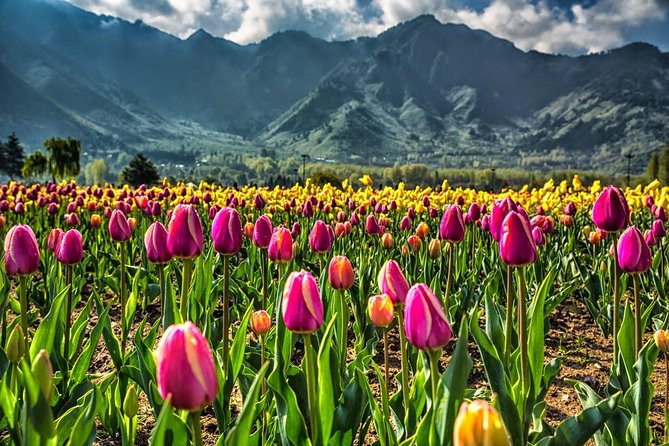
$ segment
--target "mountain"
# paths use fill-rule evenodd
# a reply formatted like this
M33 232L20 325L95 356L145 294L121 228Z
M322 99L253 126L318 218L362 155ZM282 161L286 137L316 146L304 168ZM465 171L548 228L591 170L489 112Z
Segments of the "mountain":
M270 147L283 157L308 152L315 158L382 164L417 161L445 166L493 167L522 166L529 168L592 167L610 171L619 164L621 152L647 153L669 143L669 55L648 44L637 43L604 53L575 57L521 51L510 42L462 25L442 24L431 16L422 16L394 27L376 37L331 43L298 31L279 32L258 43L243 46L199 30L183 40L142 23L89 13L61 0L0 0L0 134L16 131L31 148L37 148L43 140L52 135L75 135L92 151L145 149L245 152ZM640 156L637 171L645 164Z

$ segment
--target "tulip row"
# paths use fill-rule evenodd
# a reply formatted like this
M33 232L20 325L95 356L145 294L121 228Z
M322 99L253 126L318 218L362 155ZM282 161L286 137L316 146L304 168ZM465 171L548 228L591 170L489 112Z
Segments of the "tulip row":
M382 445L467 445L584 444L592 437L611 445L623 434L635 444L650 444L659 434L650 429L651 374L660 351L668 351L665 331L646 338L648 327L667 329L664 277L664 191L650 184L642 206L631 206L637 192L596 185L587 189L576 178L571 187L547 185L539 192L517 191L497 197L469 191L424 192L413 204L391 190L322 189L322 199L291 190L223 192L211 186L146 189L80 189L73 185L3 185L1 225L10 224L5 238L2 307L2 351L0 355L0 422L13 444L91 444L102 431L124 444L140 443L136 430L149 432L152 444L361 444L371 438ZM549 315L569 296L582 299L615 348L604 397L580 381L573 384L584 410L551 428L546 422L546 396L560 368L559 357L545 363L545 340ZM475 393L468 378L473 362L467 341L475 342L488 381ZM529 206L539 193L559 195L562 204L538 204L531 217ZM203 435L202 419L215 424L217 441ZM102 351L112 368L96 369L94 356ZM390 367L390 355L400 357L396 375ZM611 251L596 249L605 240L611 240ZM68 229L53 228L61 216ZM628 276L634 291L626 300ZM383 361L375 361L376 349L383 350ZM166 226L161 222L162 210L168 209ZM456 332L456 346L445 352ZM35 234L46 237L43 250ZM12 277L16 277L16 292L10 292ZM149 404L138 405L141 393ZM62 212L58 204L71 200ZM89 213L85 224L77 217Z

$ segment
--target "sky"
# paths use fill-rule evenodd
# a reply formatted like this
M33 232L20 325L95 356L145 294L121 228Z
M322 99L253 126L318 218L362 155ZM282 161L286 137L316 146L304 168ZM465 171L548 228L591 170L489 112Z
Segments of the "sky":
M483 29L495 35L509 40L522 50L536 50L549 53L583 54L611 49L635 41L645 41L657 45L663 51L669 51L669 0L66 0L92 12L120 17L132 21L139 20L184 39L200 28L212 34L242 44L258 42L276 32L289 29L306 31L315 36L330 40L343 40L364 36L375 36L389 27L423 14L432 14L443 23L463 23L475 29Z

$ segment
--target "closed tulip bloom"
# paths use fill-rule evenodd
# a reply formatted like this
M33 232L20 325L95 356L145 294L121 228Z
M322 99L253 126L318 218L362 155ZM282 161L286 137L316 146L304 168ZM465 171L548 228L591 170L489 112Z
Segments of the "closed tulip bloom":
M532 231L532 236L536 246L542 246L545 242L545 237L542 230L538 227L535 227Z
M377 279L379 288L382 294L389 296L394 305L404 305L409 288L407 281L402 272L398 263L394 260L388 260L379 271Z
M379 234L382 232L380 228L377 220L374 215L371 214L367 216L365 224L365 229L368 234L375 235Z
M499 242L501 237L501 228L504 220L508 213L512 211L517 212L518 208L514 201L510 197L506 197L502 200L496 201L493 205L490 221L490 231L492 236L495 241Z
M530 220L531 228L538 227L541 229L544 234L551 234L555 228L555 224L553 218L549 216L540 215L536 215Z
M19 275L20 276L32 274L38 270L40 262L40 253L36 238L30 226L26 225L15 225L10 229L6 235L4 243L5 255L5 268L8 275L13 276Z
M80 223L79 219L77 214L73 212L74 213L65 214L64 218L67 225L71 227L76 226Z
M251 327L254 333L258 335L264 335L268 333L271 327L271 318L268 313L264 310L259 310L251 314L250 321Z
M469 403L463 401L454 425L453 438L453 446L510 446L509 438L499 414L489 403L481 400L476 400Z
M122 211L116 209L111 212L111 214L108 227L110 235L113 241L120 242L124 242L130 239L132 234L128 221L125 215Z
M517 212L511 211L506 216L501 226L500 231L499 252L504 263L511 266L523 266L533 263L536 259L536 246L530 228L529 223Z
M576 205L572 202L571 201L566 205L564 213L567 215L572 216L574 216L575 215L577 210Z
M261 249L267 249L269 245L272 236L273 230L271 221L268 216L262 214L256 221L253 232L253 241L254 245Z
M156 264L163 264L169 262L173 257L167 243L168 237L168 232L161 222L155 221L147 230L144 237L144 242L147 253L147 257L150 262Z
M429 244L428 249L428 253L431 259L438 259L441 255L441 241L438 239L432 239Z
M617 232L622 230L629 225L629 208L624 195L621 190L614 186L607 186L600 194L594 204L592 211L592 219L597 227L608 232Z
M429 287L426 284L420 283L415 285L408 291L406 301L404 312L405 322L405 333L410 343L420 350L438 350L450 342L452 334L448 320L441 303Z
M282 316L285 324L288 329L296 333L307 334L317 331L323 325L324 311L317 283L312 274L303 270L299 272L292 272L287 279L284 289L282 299Z
M168 233L167 244L170 251L174 257L185 259L198 257L202 251L203 245L203 234L201 222L198 213L193 205L179 204L173 211L171 215L167 230ZM214 237L214 245L216 245L216 240Z
M416 229L416 233L415 235L421 239L422 239L426 238L429 234L429 227L427 223L425 222L420 222L417 227Z
M632 274L646 272L650 267L652 258L650 249L639 229L634 226L630 226L621 236L618 245L618 262L621 269L625 272Z
M479 220L479 219L481 215L481 209L479 204L475 202L471 204L467 213L469 215L469 219L473 222Z
M59 238L56 251L56 257L59 262L68 265L73 265L81 262L83 254L82 237L81 233L75 229L70 229L61 236Z
M254 198L254 208L257 210L261 210L265 207L266 203L264 199L260 193L257 193Z
M329 252L332 246L332 239L329 231L326 224L321 220L317 220L314 225L309 236L309 243L311 250L318 253L322 253Z
M274 230L268 249L268 256L270 260L276 263L286 263L293 259L293 240L290 231L281 226Z
M658 220L653 221L652 228L653 235L654 235L657 240L666 236L666 231L663 220L656 219Z
M405 216L401 219L400 224L400 230L403 231L410 231L411 229L411 219L407 216Z
M560 217L560 221L564 226L569 227L573 226L574 222L573 217L565 214Z
M481 227L484 231L489 232L490 230L490 218L488 215L484 215L481 219Z
M53 228L49 233L47 241L47 246L50 251L55 254L58 246L59 239L65 232L60 228Z
M648 229L644 231L644 239L648 246L654 246L658 243L651 229Z
M197 411L211 404L216 397L218 390L217 373L209 345L197 326L189 321L183 324L176 324L169 326L162 336L158 348L154 354L157 365L157 384L160 395L164 399L171 395L170 403L174 408L190 411Z
M344 256L334 256L329 263L328 274L329 283L334 290L348 290L353 286L354 280L354 274L352 266L348 258Z
M369 317L373 324L378 327L384 328L391 324L394 316L394 307L392 301L389 296L382 294L369 297L367 308Z
M654 339L657 346L659 350L665 353L669 351L669 330L659 330L654 333Z
M596 245L600 243L602 239L602 233L599 229L595 231L591 231L588 235L588 240L590 244Z
M90 223L91 227L96 228L102 227L101 226L102 222L99 214L92 214L90 218Z
M249 239L253 239L254 225L253 223L249 222L247 222L244 226L243 228L244 236Z
M211 234L215 251L223 255L233 255L237 253L241 250L242 242L242 234L241 219L236 209L229 207L225 207L217 213L212 224Z
M422 244L421 238L416 235L412 235L408 238L407 242L413 252L417 254L420 249Z
M382 242L382 247L385 249L389 250L393 248L394 244L394 240L392 234L388 233L384 233L381 240Z
M654 214L656 218L664 222L666 222L668 218L664 208L663 206L657 206L655 211Z
M645 207L650 208L655 204L653 197L649 195L648 194L645 198Z
M455 205L448 205L442 218L440 229L440 238L451 243L459 243L464 239L465 231L465 226L462 212L459 206Z

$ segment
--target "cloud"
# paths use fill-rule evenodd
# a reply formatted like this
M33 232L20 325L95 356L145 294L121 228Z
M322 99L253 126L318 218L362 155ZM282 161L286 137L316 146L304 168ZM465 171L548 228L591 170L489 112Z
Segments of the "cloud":
M574 53L595 52L621 45L627 41L631 32L645 24L666 21L669 8L669 0L595 0L564 2L548 0L490 0L484 3L461 0L68 0L72 3L94 12L118 16L130 20L140 19L149 24L181 37L186 37L199 28L242 44L256 42L278 31L289 29L303 30L321 38L341 40L366 35L375 35L398 23L426 13L433 14L442 22L463 23L473 28L482 29L513 42L521 49L555 53L559 52Z

